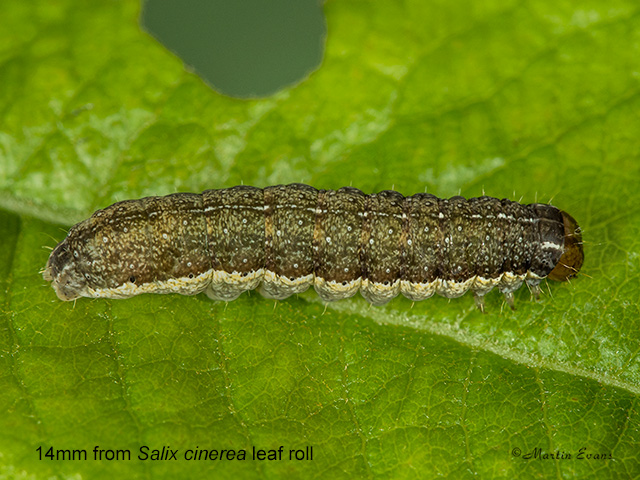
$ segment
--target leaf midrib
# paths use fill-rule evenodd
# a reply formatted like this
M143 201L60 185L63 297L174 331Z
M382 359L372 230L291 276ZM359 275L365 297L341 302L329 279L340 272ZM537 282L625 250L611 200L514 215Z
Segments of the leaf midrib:
M496 355L515 364L519 364L537 370L545 370L563 373L597 382L602 385L608 386L625 390L635 395L640 395L640 384L636 384L594 371L570 365L537 355L530 355L511 349L503 344L492 344L489 338L471 335L466 331L443 322L425 322L423 317L386 309L374 308L368 309L365 315L355 302L346 302L332 302L327 307L337 312L356 315L362 318L371 320L381 325L394 325L414 328L432 335L446 338L474 351L481 351ZM299 296L309 303L324 303L318 296ZM468 316L474 308L463 313L464 317Z

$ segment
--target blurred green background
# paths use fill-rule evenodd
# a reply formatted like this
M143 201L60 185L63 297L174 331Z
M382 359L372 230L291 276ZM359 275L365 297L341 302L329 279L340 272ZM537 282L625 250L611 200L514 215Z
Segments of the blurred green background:
M320 65L326 32L325 20L320 0L244 0L239 2L226 0L147 0L143 5L141 20L143 27L182 59L191 68L217 90L224 94L240 97L266 96L300 81Z
M427 478L634 478L639 476L640 312L640 161L640 9L630 0L571 2L544 1L330 1L322 6L328 28L323 64L304 80L263 98L237 99L216 92L138 25L142 10L138 1L6 1L0 31L0 420L0 478ZM393 187L405 195L427 190L440 196L489 194L528 202L549 201L571 213L584 229L586 259L582 275L569 284L549 283L540 302L532 301L525 287L516 293L516 312L505 307L497 291L487 295L487 315L477 311L470 295L450 301L439 297L414 304L401 297L375 309L358 297L325 306L312 291L274 304L253 292L225 305L200 296L148 295L121 301L81 299L74 303L60 302L40 273L52 248L73 224L117 200L246 184L260 186L303 181L321 189L353 184L368 193ZM241 449L315 446L313 461L177 462L38 460L36 448L92 449L100 448L230 448ZM583 449L602 458L526 460L524 454L562 452L575 456Z

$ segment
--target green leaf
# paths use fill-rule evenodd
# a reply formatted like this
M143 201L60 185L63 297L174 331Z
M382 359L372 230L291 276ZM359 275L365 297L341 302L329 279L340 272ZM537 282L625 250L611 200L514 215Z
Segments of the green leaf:
M639 476L640 314L638 305L640 278L640 119L640 13L635 2L472 2L327 2L327 54L320 69L298 85L264 100L236 100L213 92L137 26L137 2L10 2L4 6L0 61L0 283L0 478L305 478L554 477L633 478ZM524 288L517 292L515 313L504 307L497 291L487 297L487 315L477 312L470 295L452 301L437 297L414 305L402 297L376 309L359 297L324 306L312 291L276 304L253 293L225 305L203 297L143 296L121 301L90 300L62 303L39 273L52 246L66 235L63 228L120 199L249 184L259 186L300 181L325 189L351 184L368 193L393 187L406 195L425 190L441 195L492 196L553 203L573 215L584 229L586 259L582 276L568 284L549 283L546 296L536 303ZM186 449L272 449L284 446L286 460L142 461L136 458L141 445ZM87 449L88 460L38 458L37 449ZM132 460L92 460L94 447L132 450ZM288 460L288 451L313 446L313 460ZM534 450L564 458L523 459ZM580 450L606 458L576 458Z

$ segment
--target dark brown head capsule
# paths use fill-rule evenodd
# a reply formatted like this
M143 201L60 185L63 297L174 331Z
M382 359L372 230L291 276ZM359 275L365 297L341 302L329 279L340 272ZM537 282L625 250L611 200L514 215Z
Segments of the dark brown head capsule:
M581 230L575 219L564 211L560 211L563 217L564 231L564 252L555 267L550 273L548 277L552 280L561 281L566 281L577 275L583 264L584 256L582 242Z

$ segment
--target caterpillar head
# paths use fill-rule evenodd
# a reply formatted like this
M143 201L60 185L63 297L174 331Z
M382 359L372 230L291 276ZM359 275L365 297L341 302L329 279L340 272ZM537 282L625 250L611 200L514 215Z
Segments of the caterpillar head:
M557 281L565 281L577 275L582 266L584 258L581 229L574 218L565 212L561 210L564 226L564 252L555 267L547 277Z

